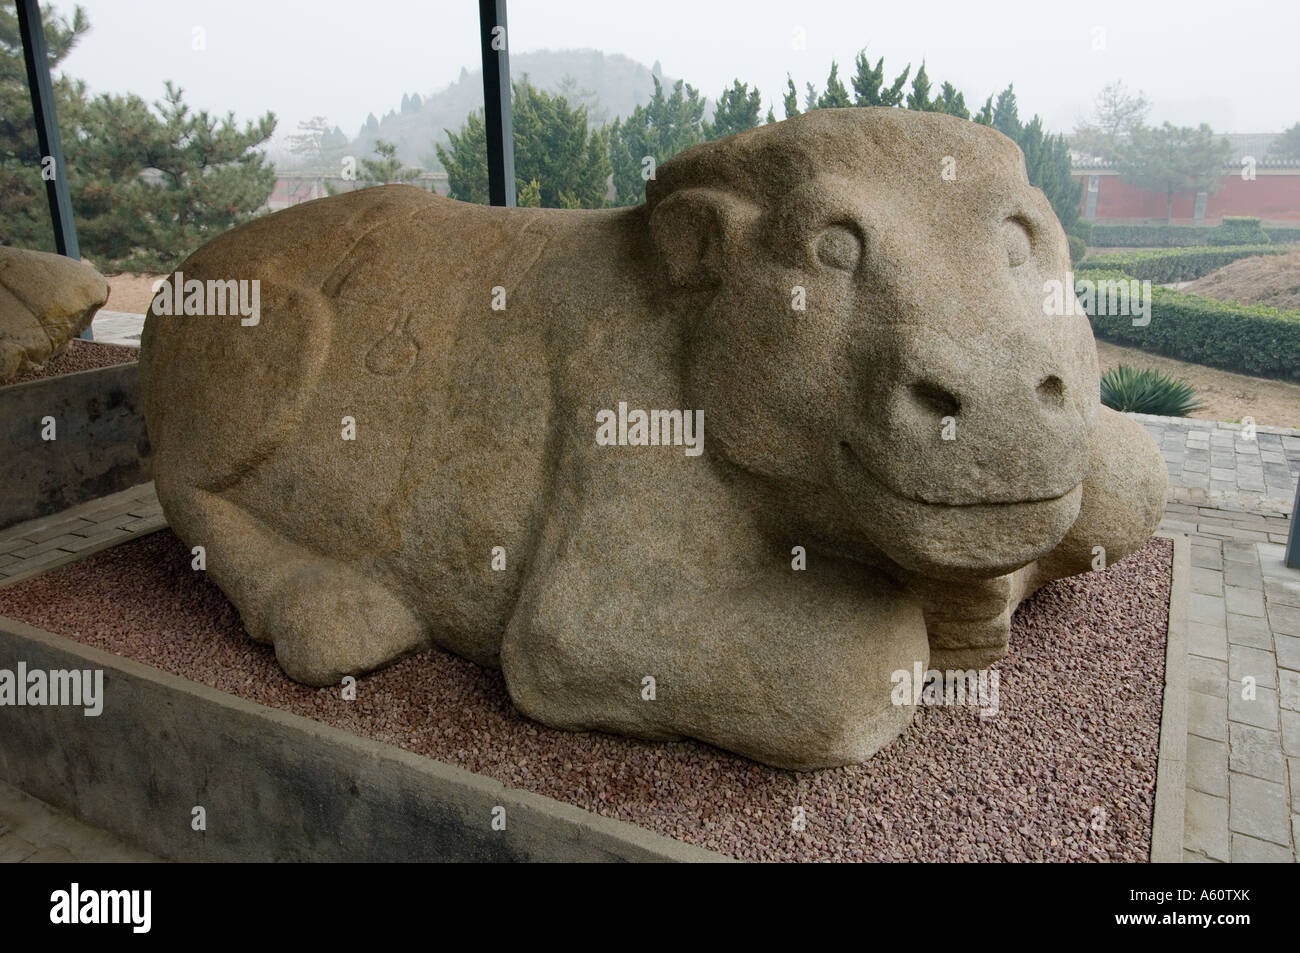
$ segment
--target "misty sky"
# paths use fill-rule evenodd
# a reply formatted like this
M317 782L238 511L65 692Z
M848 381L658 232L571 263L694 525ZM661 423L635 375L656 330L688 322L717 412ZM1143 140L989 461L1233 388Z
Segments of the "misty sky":
M621 53L698 86L712 98L735 77L759 86L781 119L780 95L789 71L801 91L806 80L822 86L832 59L838 59L846 86L856 52L865 45L873 60L883 54L889 77L924 58L935 87L952 80L972 106L1014 81L1023 118L1038 111L1053 131L1070 131L1104 84L1118 78L1144 91L1153 104L1150 120L1189 124L1208 122L1219 132L1278 132L1300 120L1299 3L1289 0L1228 4L1192 0L1056 3L1045 0L924 0L910 3L819 0L799 2L515 0L508 11L512 51L585 48ZM160 98L164 80L173 79L186 90L186 102L245 120L271 109L278 116L277 143L303 119L322 113L353 137L368 114L398 109L403 92L433 92L456 80L462 66L478 67L477 3L460 0L82 0L93 29L64 64L65 71L87 82L92 92L138 93L150 101ZM806 50L792 48L796 27L806 31ZM201 30L206 49L194 50L196 30Z

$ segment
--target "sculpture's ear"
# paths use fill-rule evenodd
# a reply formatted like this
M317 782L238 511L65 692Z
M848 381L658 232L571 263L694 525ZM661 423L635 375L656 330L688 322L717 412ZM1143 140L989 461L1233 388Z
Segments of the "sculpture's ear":
M741 203L735 196L717 189L697 187L677 190L658 203L651 214L649 227L653 244L664 266L668 280L674 286L693 288L707 287L718 282L726 267L727 252L734 245Z

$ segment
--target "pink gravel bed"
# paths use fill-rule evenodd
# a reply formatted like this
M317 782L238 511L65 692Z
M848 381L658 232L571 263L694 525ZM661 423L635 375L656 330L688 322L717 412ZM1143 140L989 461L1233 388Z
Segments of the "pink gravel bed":
M654 831L743 859L778 861L836 860L1006 861L1047 860L1147 861L1149 853L1160 719L1172 546L1160 538L1108 570L1050 584L1019 610L1014 621L1010 653L1000 664L999 715L983 720L974 708L920 708L909 731L864 765L802 774L768 768L695 742L642 743L596 733L565 733L529 721L512 710L500 673L433 650L358 680L356 701L344 701L338 688L310 689L283 676L270 649L248 640L234 608L202 573L190 570L190 555L171 532L164 531L0 590L0 613L250 700L293 712ZM805 829L793 830L800 808Z
M73 339L63 354L46 362L41 369L18 377L3 386L8 386L29 381L60 376L76 372L137 361L140 352L138 348L112 344Z

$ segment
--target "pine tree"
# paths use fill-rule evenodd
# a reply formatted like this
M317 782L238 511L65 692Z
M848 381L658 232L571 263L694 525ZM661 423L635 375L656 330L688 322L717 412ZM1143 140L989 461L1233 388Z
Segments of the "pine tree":
M897 76L889 89L882 91L880 106L897 107L902 105L905 99L904 88L911 71L910 62L902 73Z
M358 180L363 186L409 183L417 179L422 170L417 167L406 167L397 155L397 148L393 143L380 139L375 142L374 151L378 158L362 158L360 162L361 168Z
M1285 159L1300 159L1300 122L1297 123L1285 130L1271 145L1268 154L1273 157Z
M852 80L854 92L854 106L882 106L895 107L903 103L905 97L904 88L911 71L910 63L888 88L884 87L883 57L878 59L876 66L872 69L863 49L855 59L856 73Z
M1018 116L1018 107L1012 84L998 95L992 114L992 126L1014 140L1018 140L1022 130L1022 126Z
M513 118L514 142L517 184L535 180L539 183L539 199L541 207L560 208L599 208L606 204L607 181L612 170L609 158L609 132L603 129L591 131L586 106L571 104L566 98L536 88L525 82L515 84Z
M788 119L800 114L800 110L798 106L798 98L796 88L791 77L787 73L787 87L783 99L783 105L785 118Z
M881 86L883 82L883 57L881 57L874 70L865 56L865 49L858 53L855 60L856 72L851 82L854 92L854 104L861 107L881 105Z
M1078 203L1082 196L1082 183L1073 179L1068 149L1063 136L1046 136L1040 116L1035 115L1030 122L1022 126L1017 142L1025 157L1026 170L1031 184L1041 189L1052 205L1063 228L1069 230L1079 219Z
M1071 138L1071 144L1078 150L1112 161L1116 160L1123 147L1130 141L1134 130L1143 126L1150 104L1141 92L1131 93L1120 80L1104 86L1097 98L1091 119L1078 123Z
M78 142L78 161L71 174L74 208L83 250L99 264L111 263L134 271L167 271L205 242L251 218L265 204L274 186L275 172L256 147L265 143L273 133L276 120L272 112L239 128L232 113L219 120L202 110L192 113L183 101L183 91L168 81L164 100L149 107L139 96L99 96L87 104Z
M1030 184L1041 189L1049 200L1063 228L1068 230L1078 221L1083 185L1072 178L1069 151L1063 136L1047 136L1041 118L1035 115L1028 124L1021 122L1013 86L1009 84L995 99L991 96L974 120L980 124L992 126L1016 142L1023 154Z
M718 139L756 127L759 123L759 115L761 107L761 94L757 87L752 90L745 84L736 79L731 87L724 90L719 97L713 121L703 123L704 137L709 140Z
M825 91L818 99L816 108L837 108L848 107L853 104L846 88L838 76L838 64L833 60L828 78Z
M945 81L942 85L939 96L935 102L938 110L963 119L970 119L970 114L965 103L964 96L949 82Z
M923 61L913 80L911 92L907 95L907 108L916 111L939 111L935 103L930 100L930 94L931 84Z
M320 164L324 158L324 142L330 131L328 119L319 115L307 120L300 121L297 126L298 132L288 136L289 149L296 155L301 156L307 164Z
M89 100L84 84L62 75L54 79L55 106L60 126L67 180L81 251L102 269L166 270L212 237L252 217L265 203L274 185L274 172L255 149L270 137L276 123L271 113L240 130L230 115L221 120L201 111L193 115L183 103L181 91L168 83L165 101L151 107L139 96L100 96ZM14 7L0 6L0 241L40 250L53 250L52 233ZM79 7L70 20L58 17L47 7L42 16L51 69L56 69L90 25Z
M807 82L805 86L804 109L805 112L811 111L817 108L818 96L816 88L813 83Z
M1 4L0 9L0 243L53 252L55 247L35 123L27 83L16 13L13 4ZM66 161L71 162L78 152L76 136L85 101L84 85L61 75L53 78L54 104L59 123ZM77 6L71 20L57 16L47 4L41 15L49 53L49 66L52 74L90 28L83 9Z
M702 120L705 104L696 89L680 80L675 82L671 95L665 96L659 77L653 77L655 88L649 103L636 107L630 116L615 121L610 130L610 156L618 205L632 205L644 198L646 157L652 158L656 167L682 150L705 140Z
M486 144L486 128L483 110L476 110L469 115L458 131L445 130L448 137L448 145L435 144L435 152L448 176L449 197L479 204L489 204L490 199ZM516 175L517 202L520 189L519 176Z
M606 183L611 172L608 129L590 131L585 107L570 105L566 99L537 89L524 79L513 84L513 120L517 201L520 206L580 208L598 208L605 205ZM485 204L489 202L485 125L482 110L472 113L458 132L448 130L449 146L435 145L436 153L448 173L450 197Z

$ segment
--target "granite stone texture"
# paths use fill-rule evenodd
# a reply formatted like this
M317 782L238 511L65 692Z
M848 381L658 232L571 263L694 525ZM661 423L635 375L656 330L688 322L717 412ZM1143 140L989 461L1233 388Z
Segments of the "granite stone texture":
M170 524L238 609L251 637L270 644L291 678L323 686L437 645L477 662L502 666L511 701L525 714L556 728L605 730L645 739L695 738L779 767L807 769L864 761L909 725L918 692L899 691L897 672L983 668L1006 653L1011 612L1044 582L1108 565L1142 546L1160 520L1168 484L1164 461L1141 424L1099 406L1097 357L1086 314L1046 309L1044 288L1069 279L1067 242L1044 196L1028 184L1020 150L996 131L943 115L884 109L821 110L688 150L660 166L642 207L593 211L489 208L451 201L405 185L368 189L295 207L246 224L203 247L181 266L186 314L149 313L139 365L159 498ZM252 312L203 313L204 289L234 281Z

